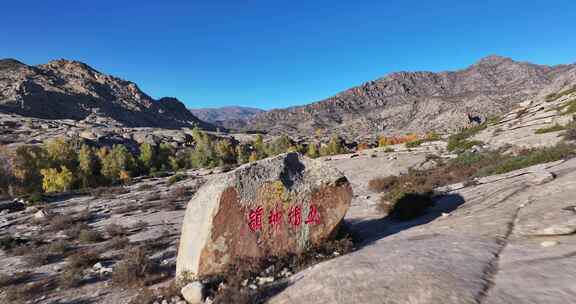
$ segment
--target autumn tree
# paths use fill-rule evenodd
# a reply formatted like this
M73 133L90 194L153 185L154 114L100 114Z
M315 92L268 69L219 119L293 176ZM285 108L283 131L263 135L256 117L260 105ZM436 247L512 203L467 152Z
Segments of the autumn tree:
M257 159L261 159L266 157L266 147L263 141L263 136L259 134L258 134L255 139L252 145L254 149L255 154Z
M82 145L78 153L78 170L82 185L83 188L89 187L93 185L95 181L95 176L99 170L98 164L99 166L98 160L93 150L90 146L86 145Z
M40 172L40 170L49 167L45 150L38 146L21 146L16 149L14 160L14 168L13 172L15 177L25 192L32 192L41 191L42 179Z
M46 192L63 192L68 191L71 189L74 179L72 172L65 166L61 166L60 170L53 168L43 169L42 168L40 172L43 178L42 183L42 189Z
M320 156L319 153L318 148L316 144L317 143L310 143L307 150L306 155L311 158L316 158Z
M231 141L227 139L221 139L216 143L215 148L216 154L220 165L227 164L232 164L236 163L236 156L235 149Z
M269 156L277 155L286 152L293 147L293 144L289 137L285 135L282 135L274 141L274 142L267 146L266 153Z
M140 154L138 158L139 161L142 167L142 171L145 173L148 173L152 171L156 164L156 150L154 146L148 143L143 143L140 147Z
M236 146L236 155L237 163L242 164L249 162L250 155L251 153L248 145L244 144L240 144Z
M121 181L126 181L130 177L130 173L134 168L134 159L132 155L125 146L117 144L113 146L112 150L106 154L102 160L102 167L101 171L102 175L106 177L114 183Z
M156 170L162 170L166 171L172 169L172 165L171 158L172 158L176 156L176 150L171 146L165 143L161 143L158 147L158 155L156 161Z
M259 160L258 153L255 151L254 151L250 154L249 161L250 162L254 162Z
M45 142L43 145L44 151L45 149L47 159L50 163L50 167L66 166L73 169L76 165L77 159L76 147L71 140L67 140L63 138L55 138Z

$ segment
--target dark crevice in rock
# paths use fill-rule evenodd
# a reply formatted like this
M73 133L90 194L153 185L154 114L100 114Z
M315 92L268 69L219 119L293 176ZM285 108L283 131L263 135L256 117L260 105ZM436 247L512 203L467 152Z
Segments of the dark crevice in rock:
M518 219L521 209L533 202L529 200L526 204L523 204L517 207L513 214L512 219L508 223L506 232L504 236L496 240L496 241L500 246L497 251L494 255L493 259L488 263L484 272L484 280L485 284L483 288L477 297L477 303L481 304L485 303L489 296L491 291L495 284L495 280L497 275L499 271L499 265L500 259L502 255L508 244L510 237L514 231L516 223ZM515 195L528 187L522 187L500 201L503 202L507 200Z

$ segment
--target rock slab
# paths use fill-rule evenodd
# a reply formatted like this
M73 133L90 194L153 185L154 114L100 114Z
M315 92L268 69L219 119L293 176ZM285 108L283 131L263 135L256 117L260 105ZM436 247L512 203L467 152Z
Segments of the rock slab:
M177 262L177 276L202 276L220 273L238 258L255 258L301 252L334 236L350 206L352 195L352 189L346 177L339 171L323 162L307 158L295 153L289 153L245 165L233 171L216 176L205 184L189 202L184 219Z

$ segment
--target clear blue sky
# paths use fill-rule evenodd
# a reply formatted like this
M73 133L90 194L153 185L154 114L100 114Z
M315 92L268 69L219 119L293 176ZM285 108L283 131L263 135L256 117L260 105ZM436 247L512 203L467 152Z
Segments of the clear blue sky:
M462 68L491 53L543 64L576 63L576 1L485 0L479 1L453 0L418 1L252 0L187 1L129 0L30 0L26 1L4 1L1 7L0 56L15 58L29 64L41 64L58 57L83 61L99 70L135 82L152 97L175 96L191 107L210 107L228 105L254 106L267 109L307 103L325 98L345 89L399 70L427 70L436 71Z

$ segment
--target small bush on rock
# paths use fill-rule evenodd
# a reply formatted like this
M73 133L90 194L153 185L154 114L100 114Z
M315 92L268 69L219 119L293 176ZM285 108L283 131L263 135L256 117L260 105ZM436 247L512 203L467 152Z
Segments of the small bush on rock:
M106 226L105 230L109 237L113 238L116 237L120 237L124 236L128 234L126 228L120 225L113 223Z
M96 263L101 260L101 258L98 252L89 250L85 250L79 252L72 255L68 258L68 264L66 265L66 269L76 270L77 271L81 271L89 267L91 267Z
M390 190L398 184L399 180L400 179L396 176L387 176L389 177L376 178L369 181L369 185L368 186L371 191L376 192L385 192Z
M81 243L94 243L99 242L103 240L102 236L98 231L90 229L85 229L80 231L78 238Z
M115 268L113 274L112 279L114 283L120 286L129 287L140 286L144 285L146 278L158 271L158 265L148 258L148 255L145 249L140 247L129 250Z
M404 221L413 219L420 216L425 213L427 209L433 206L432 194L408 193L402 193L399 197L395 202L389 214L390 217L394 219Z
M180 181L182 181L188 178L188 176L181 174L177 174L172 176L168 179L168 185L172 185Z

